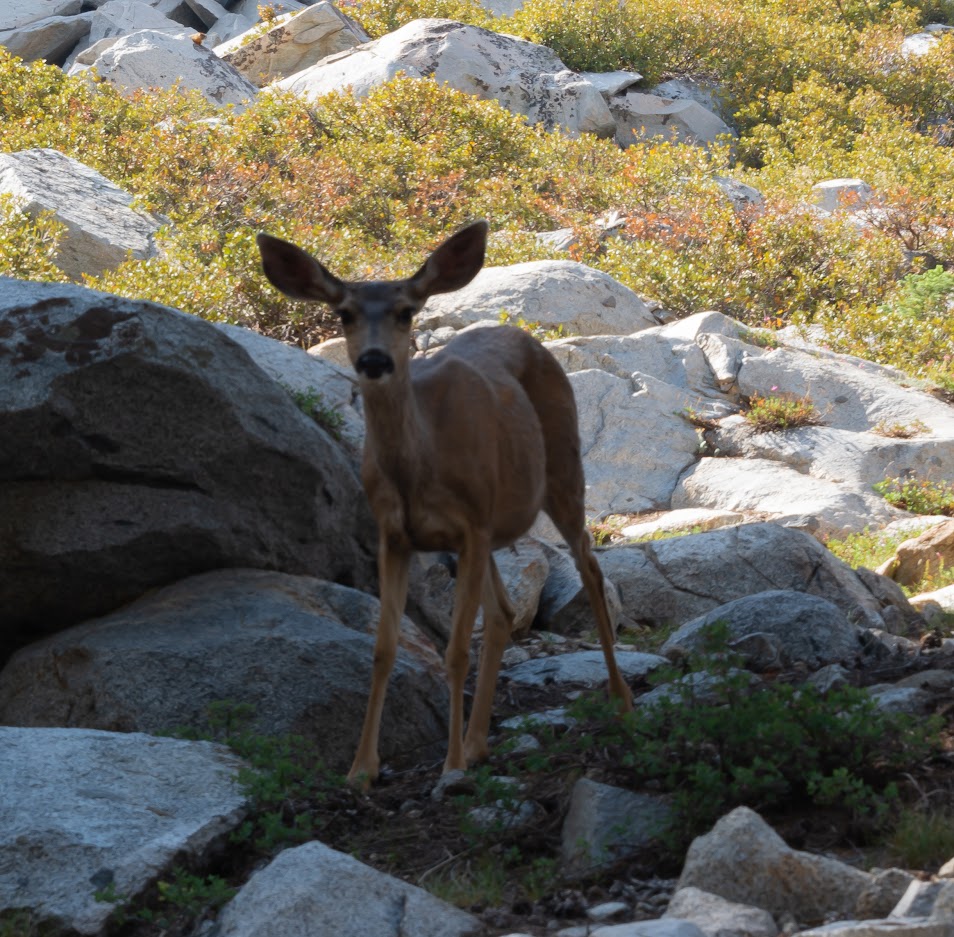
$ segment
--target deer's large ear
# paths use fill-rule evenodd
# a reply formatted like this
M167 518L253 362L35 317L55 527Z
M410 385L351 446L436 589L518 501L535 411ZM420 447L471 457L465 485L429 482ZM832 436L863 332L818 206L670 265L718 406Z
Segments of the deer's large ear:
M424 299L433 294L450 292L461 288L471 281L483 265L486 248L488 225L486 221L479 221L464 228L448 239L434 251L423 265L410 279L411 289L417 298Z
M334 305L344 297L345 285L304 250L288 242L260 232L257 236L257 242L262 258L265 276L279 290L293 299L322 301Z

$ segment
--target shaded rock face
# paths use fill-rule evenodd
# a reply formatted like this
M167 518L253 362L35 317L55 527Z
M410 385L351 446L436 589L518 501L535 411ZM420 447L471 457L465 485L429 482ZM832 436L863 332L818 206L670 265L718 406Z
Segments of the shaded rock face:
M376 598L356 590L306 577L254 570L224 570L199 575L157 591L109 616L69 629L17 652L0 674L0 723L27 726L61 726L161 733L180 726L206 730L210 704L222 701L251 706L254 729L267 735L296 734L316 741L328 765L345 769L356 745L360 723L352 715L361 712L367 698L379 604ZM382 754L396 759L409 750L419 759L430 741L436 758L442 750L446 733L447 692L439 655L406 618L382 727Z
M744 655L748 667L758 670L792 666L802 661L814 670L826 664L853 660L861 650L858 628L849 622L844 611L826 599L806 593L781 590L771 590L734 600L684 624L666 641L660 651L667 655L683 655L704 650L706 629L721 623L727 628L730 647Z
M200 571L231 566L281 569L364 587L374 582L372 521L358 479L338 447L296 408L289 396L253 364L245 352L208 323L157 305L125 300L79 287L26 283L0 277L0 436L6 443L0 454L0 648L7 649L115 608L151 588Z
M843 612L854 626L884 628L886 616L917 617L903 596L875 595L860 576L807 533L766 522L716 530L694 536L616 547L599 552L598 557L605 575L619 587L624 613L634 620L655 626L686 622L742 597L777 589L803 592L826 599Z

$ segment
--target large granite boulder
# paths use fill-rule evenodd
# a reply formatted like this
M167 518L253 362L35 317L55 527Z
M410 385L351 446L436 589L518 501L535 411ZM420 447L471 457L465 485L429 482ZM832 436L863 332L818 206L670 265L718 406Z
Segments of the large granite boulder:
M242 349L209 323L158 305L127 300L75 286L28 283L0 277L0 435L7 443L0 452L0 646L6 649L111 610L152 588L200 571L233 566L279 569L367 587L374 581L372 523L356 474L337 444L298 409L286 391L265 375Z
M418 19L376 40L327 58L317 64L270 86L312 97L349 88L355 95L364 96L373 88L402 72L409 77L427 77L483 99L494 99L511 112L525 115L531 123L541 123L548 129L562 128L572 134L591 132L601 136L611 136L617 127L599 90L576 73L571 72L550 49L518 38L444 19Z
M316 741L327 764L344 770L353 755L371 678L374 636L380 612L378 600L367 593L307 577L248 569L217 571L194 576L153 593L109 615L66 630L18 651L0 673L0 724L74 727L159 733L178 727L206 729L210 704L226 701L251 706L253 729L267 735L298 734ZM446 741L447 694L440 655L406 618L383 719L382 754L386 758L413 750L419 758L429 743L438 757Z
M56 260L57 265L72 278L79 279L83 274L98 275L130 258L141 259L157 256L154 235L161 225L154 217L131 208L133 197L92 168L53 149L33 149L0 155L0 192L11 195L22 211L32 216L48 212L65 227Z
M68 75L81 74L89 68L94 68L98 76L128 91L158 87L171 88L178 84L197 91L214 104L240 106L257 94L257 88L236 70L209 50L188 38L182 38L152 29L143 29L126 35L111 43L93 58L86 56L70 68Z
M653 626L680 625L735 600L771 590L798 591L821 597L839 608L855 626L883 629L887 620L913 620L917 616L902 595L886 590L872 591L864 579L807 533L771 523L755 523L657 541L615 546L599 552L598 557L605 576L619 587L624 613L633 620Z
M175 863L199 862L243 820L247 803L236 778L243 763L224 747L207 743L85 730L0 728L0 872L0 923L16 912L30 916L34 925L16 931L16 918L1 929L7 934L102 934L118 906L113 902L97 899L97 893L109 893L134 899Z
M224 907L211 933L212 937L373 937L390 934L411 937L472 937L483 930L477 918L442 901L428 892L370 867L350 856L315 841L283 852L266 867L255 873L234 899Z
M292 75L316 64L326 57L370 41L370 37L358 23L338 10L334 5L326 0L320 0L312 6L275 21L264 33L259 26L215 47L213 51L259 87Z
M496 320L503 311L512 317L553 329L562 327L568 335L626 335L658 324L646 304L632 291L605 273L574 261L549 260L485 268L465 287L455 292L431 297L415 321L416 328L431 329L446 327L459 329L481 321Z

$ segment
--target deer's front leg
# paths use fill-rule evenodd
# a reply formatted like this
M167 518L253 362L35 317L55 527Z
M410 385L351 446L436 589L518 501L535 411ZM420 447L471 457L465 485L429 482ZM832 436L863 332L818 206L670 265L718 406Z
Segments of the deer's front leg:
M480 604L481 590L490 553L489 536L474 533L459 554L457 580L452 621L452 631L445 657L446 670L450 696L450 709L448 751L444 766L444 773L456 769L466 769L463 742L463 691L469 665L470 642L475 619Z
M405 605L408 586L408 574L411 551L403 544L389 543L383 531L379 548L380 614L374 652L370 693L362 731L356 755L348 776L350 782L366 786L377 778L379 771L378 744L381 718L389 677L395 661L400 624Z

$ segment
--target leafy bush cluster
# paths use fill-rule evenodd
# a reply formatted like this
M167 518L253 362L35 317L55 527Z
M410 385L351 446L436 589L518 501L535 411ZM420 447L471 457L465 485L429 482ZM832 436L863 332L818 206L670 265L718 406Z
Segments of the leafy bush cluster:
M847 685L825 692L809 685L754 681L750 673L733 668L730 656L695 660L708 669L670 682L667 694L620 717L602 699L583 697L570 708L579 725L560 740L553 739L544 755L528 755L527 768L539 757L541 771L554 751L567 751L583 761L600 752L614 781L630 788L650 787L668 793L675 812L675 821L666 835L677 846L706 829L729 809L742 804L767 812L810 804L834 807L846 815L859 835L873 835L887 827L898 804L898 784L907 770L940 750L940 723L879 710L864 691ZM717 636L723 629L713 627L712 644L725 647ZM671 671L663 676L669 681L678 676Z

